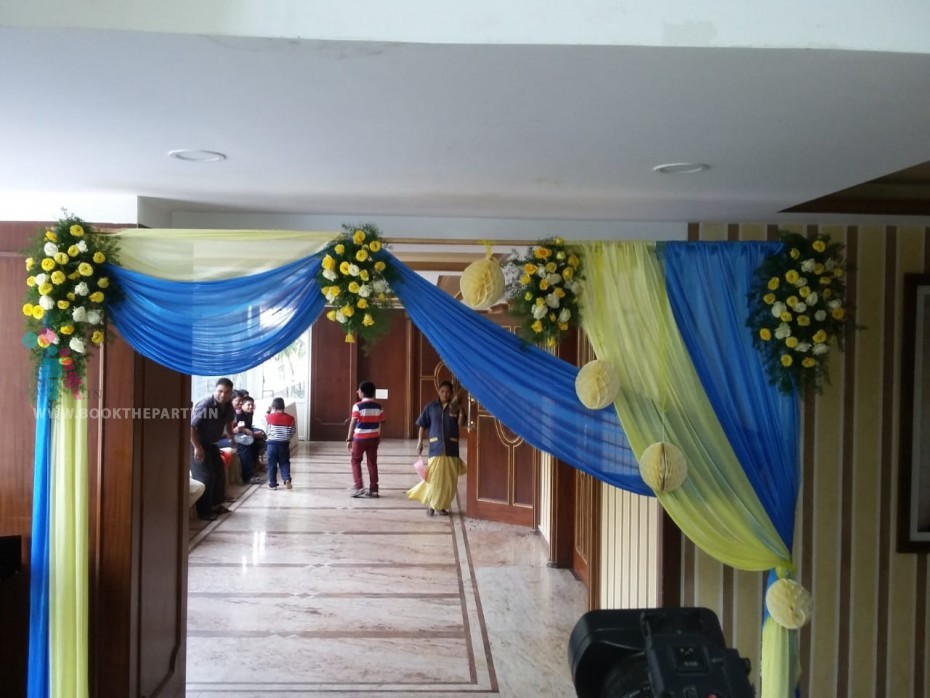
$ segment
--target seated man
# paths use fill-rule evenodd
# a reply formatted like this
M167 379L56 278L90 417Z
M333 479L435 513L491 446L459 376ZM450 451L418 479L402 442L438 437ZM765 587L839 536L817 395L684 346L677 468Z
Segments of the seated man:
M240 407L236 415L236 424L234 428L237 444L237 452L240 460L242 481L246 484L261 484L262 478L255 476L255 468L258 461L258 456L265 435L262 430L253 427L254 400L247 396L240 399Z

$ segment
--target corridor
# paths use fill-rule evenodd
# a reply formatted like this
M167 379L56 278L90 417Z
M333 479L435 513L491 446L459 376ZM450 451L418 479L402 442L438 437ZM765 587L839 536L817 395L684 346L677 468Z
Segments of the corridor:
M463 476L451 516L428 517L424 508L406 498L405 491L415 483L413 441L382 441L379 454L381 498L350 498L351 475L344 443L301 443L292 462L294 490L252 486L233 489L232 512L211 523L191 521L187 661L187 696L200 696L460 696L484 695L566 697L574 695L566 654L568 634L586 607L586 589L567 571L547 568L543 540L530 529L468 519L460 514L466 494Z

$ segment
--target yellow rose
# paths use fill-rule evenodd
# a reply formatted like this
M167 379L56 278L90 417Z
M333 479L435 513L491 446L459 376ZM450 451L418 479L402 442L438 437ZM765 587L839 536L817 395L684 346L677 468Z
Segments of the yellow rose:
M104 298L104 294L99 291L94 292L89 295L89 300L94 303L101 303Z
M551 347L555 345L556 341L554 337L550 336L546 338L546 345L547 347Z
M785 278L789 283L794 284L800 277L799 273L796 270L792 269L785 274Z
M346 334L345 339L345 343L355 343L355 339L354 334L350 332Z
M367 327L375 324L374 318L369 313L364 314L362 324Z
M67 299L73 302L76 298L75 294L71 292L70 292L66 294Z
M841 278L844 274L844 270L840 267L835 267L833 271L833 275L837 278Z
M93 266L85 262L79 264L77 271L82 276L88 277L93 275Z
M576 268L580 262L579 258L576 255L572 254L568 258L568 263L571 267Z
M783 311L780 316L780 320L785 323L790 323L793 318L793 314L788 311Z
M27 277L26 282L27 286L32 287L36 286L36 281L34 276L31 276Z
M106 256L102 252L98 251L93 254L93 261L97 264L103 264L106 260Z
M331 310L327 312L326 317L331 321L335 321L336 319L336 312L335 310Z
M824 264L817 262L819 263L815 263L813 270L816 275L820 275L824 272L825 268Z
M341 244L337 244L334 248L334 252L339 255L340 255L344 254L345 250L345 249L344 245L340 243Z
M561 239L563 238L556 236L553 240L553 244L557 246L563 246L564 244L564 239Z
M567 281L569 281L573 278L574 270L571 266L562 269L562 277Z
M800 326L809 326L811 321L809 315L799 315L797 319L797 324Z
M357 229L353 235L353 241L356 245L360 245L364 242L366 238L366 234L363 230Z
M48 240L53 242L57 242L58 238L56 233L54 231L50 230L46 230L45 236Z
M60 333L64 335L70 335L74 333L75 329L74 325L65 325L60 328Z
M63 265L68 263L70 258L66 253L62 252L58 252L54 254L53 258L58 265Z
M39 335L36 340L38 345L43 348L46 348L51 344L45 335Z
M527 274L523 274L520 278L520 283L525 286L530 284L532 278L531 276Z
M551 250L545 247L535 247L534 250L534 257L537 259L544 260L548 258L551 254Z
M788 307L793 308L797 305L799 301L798 297L792 295L792 296L788 297L785 302Z
M766 341L770 341L772 337L771 329L762 327L759 331L759 335L762 340Z
M345 275L349 275L349 269L350 265L348 261L342 261L339 266L339 270L341 274Z
M527 291L524 296L524 300L527 301L531 301L533 297L533 296L532 292L528 291Z
M70 232L73 236L78 237L83 236L85 231L81 225L72 225L70 228Z
M365 262L368 258L368 253L365 249L361 249L356 252L355 259L359 262Z
M770 305L774 303L776 298L774 294L770 293L763 295L763 300L766 304Z
M52 258L46 257L41 261L41 267L44 271L49 272L55 268L55 262Z
M531 328L534 332L539 333L541 332L543 328L542 325L541 320L536 320L531 326Z
M793 336L789 336L785 341L786 346L790 348L795 348L799 342L797 338Z
M22 311L25 316L32 317L32 311L34 306L30 303L27 303L22 306Z
M98 345L102 343L104 339L104 333L99 330L95 330L92 334L91 338L91 342Z
M69 257L76 257L80 255L80 250L77 245L72 245L68 248L67 253Z
M386 264L382 261L379 261L375 263L375 269L378 273L382 271L386 268Z
M535 303L538 307L539 306L545 305L545 299L542 297L538 297L535 299Z
M381 292L377 294L377 296L378 300L383 302L386 301L387 297L385 293Z
M107 288L109 285L109 281L107 277L102 277L97 281L98 287L103 288Z
M536 273L538 268L535 264L531 263L524 264L524 272L529 275L532 275Z
M53 285L47 282L42 284L38 288L40 295L46 295L50 294L53 289Z
M551 322L555 322L556 320L557 319L555 314L554 313L550 313L548 317L549 321Z
M334 258L327 254L324 257L321 264L324 270L333 270L335 267L335 262Z
M355 311L354 307L350 305L346 305L341 309L344 316L347 317L352 317Z
M555 272L557 268L557 264L554 262L550 262L545 265L545 270L549 273L553 273Z
M28 257L25 261L26 270L31 271L35 265L35 259L32 257Z
M821 329L812 337L813 341L818 344L826 343L828 336L825 330Z
M828 299L832 296L832 292L828 287L827 289L823 289L821 295L824 299Z
M832 282L832 277L826 276L821 276L820 279L820 284L823 286L829 286Z
M59 270L55 270L51 275L51 279L52 283L56 285L60 285L66 281L66 277L64 273Z
M800 251L796 248L792 248L789 253L792 259L798 259L800 256Z
M793 360L791 356L787 354L783 354L780 359L781 365L786 368L792 366Z
M359 273L359 277L364 281L368 281L370 277L369 272L365 269L361 269Z
M845 315L845 310L842 308L833 308L831 312L832 317L837 320L842 320Z
M539 289L542 291L548 290L549 286L549 282L545 279L541 279L539 283Z
M56 304L59 310L65 310L70 306L70 302L66 300L58 300Z
M826 248L826 244L821 240L816 240L812 245L813 249L818 252L824 252Z
M811 357L805 357L802 361L802 366L805 368L811 368L817 365L817 361Z
M567 331L569 326L568 327L568 323L560 323L559 325L559 329L563 331Z
M348 291L354 294L358 294L360 287L358 283L354 281L353 281L349 283L348 287Z
M366 309L368 306L368 301L364 298L359 298L359 299L356 305L360 309Z
M67 276L67 278L71 280L75 280L79 278L80 274L79 273L75 271Z
M770 291L773 291L779 288L780 281L778 277L772 277L769 281L767 286Z
M32 317L37 320L41 320L44 315L44 311L42 307L38 305L34 305L32 308Z
M810 295L811 291L809 286L804 286L799 289L799 294L802 298L806 298Z
M382 248L380 241L376 240L373 240L370 244L370 248L371 252L376 253Z
M554 294L559 298L564 298L565 294L565 292L562 288L558 287L557 286L554 290Z

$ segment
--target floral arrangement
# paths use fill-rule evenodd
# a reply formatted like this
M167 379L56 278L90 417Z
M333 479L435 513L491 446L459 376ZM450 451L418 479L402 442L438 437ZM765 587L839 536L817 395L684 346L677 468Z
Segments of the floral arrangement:
M508 296L511 314L521 322L520 333L527 340L550 347L557 344L562 333L579 322L579 297L581 290L580 281L583 277L583 266L580 254L572 248L567 246L561 237L543 239L530 247L526 255L513 257L507 264L512 279L508 286Z
M353 343L357 335L369 347L388 330L386 311L392 307L389 282L392 272L387 253L378 228L370 223L362 226L342 225L344 233L328 246L322 259L318 280L321 291L332 308L326 316L329 320L341 324L346 333L346 342Z
M803 396L810 389L821 392L824 381L828 381L827 364L832 341L842 350L850 318L845 298L846 278L842 244L832 242L826 234L810 239L798 234L782 232L783 251L768 257L755 272L756 278L749 296L749 316L747 322L752 331L755 346L761 352L772 383L786 394L798 390Z
M106 322L106 305L118 296L117 286L106 274L105 263L116 261L117 245L115 238L96 234L88 224L76 217L68 216L58 221L57 225L40 232L26 250L26 293L22 310L26 318L23 344L31 351L36 370L44 358L55 358L60 366L59 381L61 386L79 398L85 376L89 349L105 343L107 337ZM57 391L53 391L52 402L56 399Z

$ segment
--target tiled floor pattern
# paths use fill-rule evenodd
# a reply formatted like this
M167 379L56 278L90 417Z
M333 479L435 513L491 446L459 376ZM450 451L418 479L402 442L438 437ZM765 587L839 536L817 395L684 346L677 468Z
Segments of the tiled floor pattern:
M424 507L407 499L404 492L415 483L413 441L384 441L380 449L380 499L349 497L351 481L347 453L342 443L301 443L292 465L294 490L253 486L233 489L232 513L204 526L192 521L189 578L187 696L420 696L574 696L566 655L567 637L585 608L586 590L566 571L547 568L542 540L531 530L461 517L465 478L460 479L460 494L451 517L427 517Z

